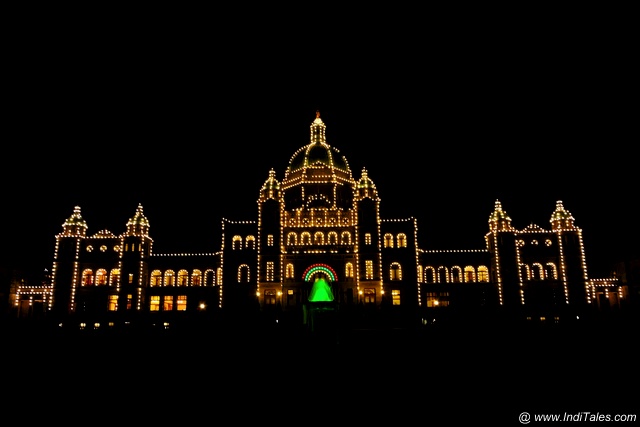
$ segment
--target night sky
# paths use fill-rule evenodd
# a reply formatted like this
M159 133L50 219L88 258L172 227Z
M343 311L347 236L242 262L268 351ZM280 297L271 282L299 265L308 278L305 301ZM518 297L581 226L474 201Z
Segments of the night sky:
M5 230L1 244L2 266L39 270L51 267L55 236L78 205L92 235L105 228L119 236L140 202L150 223L155 253L218 251L221 219L256 220L258 193L272 167L281 181L292 153L309 142L309 127L318 109L327 128L327 141L345 156L357 180L365 167L379 190L382 219L417 217L421 249L483 249L489 217L498 199L518 230L534 223L547 230L557 200L574 216L576 225L583 230L590 276L605 277L616 260L638 252L637 197L637 114L630 106L638 99L637 68L621 50L596 37L578 42L486 46L472 40L411 56L403 49L380 45L337 55L315 39L293 59L284 52L271 52L258 43L247 49L201 51L202 45L171 44L134 45L120 50L103 39L88 49L80 41L64 44L40 38L30 50L17 52L12 62L1 176L3 185Z

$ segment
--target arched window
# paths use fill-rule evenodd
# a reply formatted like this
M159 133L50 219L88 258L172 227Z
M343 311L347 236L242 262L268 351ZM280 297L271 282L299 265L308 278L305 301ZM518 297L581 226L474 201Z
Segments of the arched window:
M248 265L244 264L238 267L238 275L237 280L238 278L238 283L249 283L250 279L250 270Z
M477 277L478 282L489 282L489 272L487 267L485 266L479 266L477 270L478 278Z
M232 239L232 249L235 250L241 250L242 248L242 237L238 235L234 235Z
M460 283L462 280L462 269L458 266L455 266L451 267L451 281L454 283Z
M160 270L153 270L151 274L151 281L150 285L153 286L161 286L162 284L162 274Z
M286 278L293 278L294 276L294 268L293 264L290 263L286 265Z
M390 266L390 280L393 281L397 281L402 280L402 270L400 264L397 262L393 262Z
M204 286L214 286L216 285L215 274L214 270L210 269L209 269L205 271L204 278Z
M338 242L338 236L336 232L334 231L332 231L328 233L328 244L332 245L336 245Z
M346 231L343 231L341 235L341 242L339 242L343 245L350 245L351 243L351 236L350 232Z
M317 245L323 245L324 243L324 235L321 231L317 231L314 235L314 244Z
M91 269L87 269L83 271L82 276L82 286L90 286L94 284L94 279L93 272Z
M407 247L407 239L405 234L403 233L399 233L397 236L397 246L398 248L402 248Z
M425 267L424 275L424 279L425 283L427 283L431 284L436 283L436 272L434 268L430 266L426 266L428 267Z
M109 283L112 286L116 286L119 284L120 280L120 269L111 269Z
M98 269L96 273L96 285L106 285L108 281L108 278L106 269Z
M175 272L172 270L166 270L164 276L164 286L171 286L175 285Z
M345 266L345 277L348 278L353 278L353 274L354 270L353 265L351 262L347 262Z
M193 286L201 286L202 284L202 273L200 270L196 269L194 271L193 269L191 280Z
M251 250L255 250L255 237L251 235L246 237L246 247Z
M301 235L301 244L304 245L311 245L311 237L310 233L305 231Z
M287 245L297 245L297 234L293 232L289 232L287 236Z
M443 266L439 266L437 272L437 282L440 283L449 283L450 281L449 273L447 268Z
M545 279L544 274L544 267L539 263L534 263L532 266L534 280L543 280Z
M466 266L464 269L464 279L465 283L475 282L476 280L475 274L475 270L473 266Z
M393 248L394 246L393 238L392 234L388 233L386 234L385 234L383 239L385 248Z
M178 273L178 286L188 286L189 282L189 274L187 270L181 269Z
M557 268L554 263L550 262L548 262L545 267L546 272L545 276L547 279L551 278L552 279L557 280L558 277L557 272Z

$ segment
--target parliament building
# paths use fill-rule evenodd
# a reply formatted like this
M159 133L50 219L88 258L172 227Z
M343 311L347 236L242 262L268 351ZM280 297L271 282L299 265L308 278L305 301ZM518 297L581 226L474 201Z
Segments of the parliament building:
M310 141L293 153L282 176L271 168L257 196L257 217L250 221L222 220L220 249L213 253L163 253L155 248L150 223L141 204L134 208L120 235L105 229L90 235L80 206L70 207L70 215L55 238L52 267L44 284L36 286L19 286L10 300L18 318L52 318L58 324L81 329L112 328L139 323L169 328L196 322L240 321L244 319L262 319L310 327L324 317L355 324L373 319L427 326L438 322L519 321L537 323L571 322L624 306L628 291L615 278L595 279L589 277L582 232L561 200L549 208L549 225L543 228L533 224L523 229L515 229L505 207L497 199L492 212L487 212L488 222L484 248L444 250L422 248L418 239L416 218L392 219L380 217L381 196L365 168L355 177L346 158L326 140L326 125L318 113L310 126Z

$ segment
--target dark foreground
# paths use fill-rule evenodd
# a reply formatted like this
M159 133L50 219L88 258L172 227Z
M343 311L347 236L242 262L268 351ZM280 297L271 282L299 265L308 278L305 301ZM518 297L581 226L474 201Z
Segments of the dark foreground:
M395 425L471 425L480 424L519 425L518 416L520 412L593 412L640 413L636 390L640 381L640 352L637 347L638 328L635 323L610 322L598 325L543 327L461 325L446 327L403 327L343 328L338 325L314 330L267 325L181 330L109 331L69 331L46 328L4 328L3 370L13 376L4 385L24 403L33 399L58 403L65 408L81 407L102 413L128 408L132 416L147 423L172 420L183 425L198 421L207 424L253 423L277 419L279 423L334 423L338 420L360 423L369 421Z

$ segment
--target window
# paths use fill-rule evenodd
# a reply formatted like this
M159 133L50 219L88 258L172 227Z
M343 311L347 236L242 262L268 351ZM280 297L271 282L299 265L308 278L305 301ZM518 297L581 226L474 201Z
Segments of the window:
M390 265L390 280L393 281L397 281L402 280L402 273L400 264L396 262L395 262Z
M187 307L187 296L185 295L178 295L177 298L176 305L176 309L179 311L186 311Z
M291 306L296 304L296 297L294 289L287 289L287 305Z
M426 266L424 270L424 274L425 278L424 279L425 283L436 283L436 273L434 268L430 266Z
M268 234L270 235L267 235L267 246L271 246L270 247L274 245L274 236L272 234Z
M400 290L395 289L393 290L392 291L392 305L397 306L399 306L401 302L400 294Z
M273 280L274 282L274 262L272 261L268 261L266 267L266 281L272 282Z
M98 269L96 273L96 284L99 285L106 285L108 280L107 271L104 269Z
M405 234L403 233L401 233L397 235L397 247L399 248L403 248L407 247L407 239Z
M93 285L94 282L93 271L89 269L83 271L82 278L82 286L88 286Z
M244 264L238 267L238 275L237 277L238 283L249 283L250 279L249 270L249 266L245 264Z
M276 290L274 289L265 289L264 293L264 297L265 305L275 305L276 303Z
M294 269L293 264L290 263L286 265L286 278L293 278L294 276Z
M365 278L368 280L372 280L374 277L373 265L373 261L371 260L366 260L365 263Z
M351 262L347 262L345 266L345 277L348 278L353 278L354 270L353 264Z
M387 248L393 248L394 246L393 240L393 236L390 234L388 233L384 235L384 247Z
M109 283L111 286L118 285L120 280L120 269L112 269L110 273L110 276Z
M333 245L337 245L338 241L338 234L334 231L332 231L328 233L328 244Z
M175 283L175 274L173 270L167 270L164 275L164 285L167 286L173 286Z
M150 286L161 286L162 284L162 274L160 270L153 270L151 274L151 281Z
M364 304L375 304L376 300L376 292L374 288L365 288L363 292L363 300Z
M475 271L473 267L474 266L466 266L464 269L464 273L465 283L475 282L476 280L475 275Z
M348 244L350 245L351 243L351 234L347 231L343 231L341 235L341 242L339 242L343 245Z
M488 269L486 266L479 266L478 269L478 282L489 282L489 278Z
M454 283L460 283L461 281L461 275L462 271L460 267L456 266L455 266L451 268L451 281Z
M172 311L173 309L173 296L167 295L168 296L164 296L163 305L163 311Z
M301 235L301 244L304 245L311 245L311 236L309 232L303 232Z
M365 233L364 238L365 244L367 245L371 245L372 240L371 233Z
M189 274L187 270L181 269L183 270L179 270L178 275L178 286L187 286L188 284L189 278Z
M116 295L109 295L108 298L108 310L111 311L117 311L118 303L118 296Z
M191 281L192 279L192 285L195 286L201 286L202 284L202 273L201 271L196 269L197 270L193 270L192 276Z
M234 250L238 250L242 249L242 237L238 235L232 237L232 249Z
M438 307L445 307L449 305L449 293L447 292L440 293L432 292L426 292L426 299L427 307L435 308Z
M160 296L158 295L154 295L150 297L150 311L159 311L160 307Z
M255 237L253 236L247 236L246 241L246 248L253 250L255 250Z

